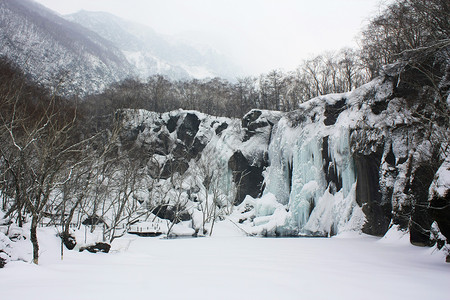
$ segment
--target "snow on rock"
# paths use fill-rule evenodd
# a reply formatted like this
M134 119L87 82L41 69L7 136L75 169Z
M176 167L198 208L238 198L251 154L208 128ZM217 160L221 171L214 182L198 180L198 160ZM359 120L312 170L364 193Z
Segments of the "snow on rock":
M439 168L436 173L435 178L431 186L430 187L430 196L445 197L448 192L449 194L450 186L450 156L448 156L444 162L443 162Z
M213 117L198 112L180 110L162 114L143 111L122 110L125 123L123 137L155 153L154 160L163 165L179 162L184 164L180 174L186 174L185 191L191 217L203 211L201 203L213 193L207 170L216 170L216 187L221 188L220 206L237 205L234 209L229 207L223 215L231 214L230 220L250 235L286 235L331 236L348 231L360 231L372 235L383 236L393 224L411 232L410 238L413 243L427 245L434 243L420 228L430 229L434 218L427 210L428 189L437 174L429 193L442 198L448 179L448 162L433 170L433 154L441 141L436 134L424 134L428 129L413 112L419 104L401 97L393 83L398 79L393 75L385 75L351 92L317 97L300 105L297 110L285 113L254 109L246 114L242 120ZM446 226L442 217L439 226L446 237ZM159 179L166 180L169 173L161 172ZM434 124L433 131L445 130Z
M301 105L298 110L285 114L274 127L268 153L269 165L264 173L265 194L270 193L276 195L278 201L289 209L285 231L304 235L332 235L349 230L358 230L375 235L384 235L392 221L405 229L411 217L420 220L426 214L415 215L410 213L415 201L424 201L420 191L430 182L434 173L424 168L434 150L433 143L439 143L431 137L424 139L423 130L415 116L406 107L405 99L393 96L394 88L391 77L381 77L349 93L320 96ZM413 228L412 240L427 243L417 228ZM420 226L427 228L432 224L427 219L421 220Z
M435 232L437 243L439 243L439 240L443 240L442 233L446 238L448 244L450 244L450 217L449 219L450 211L450 157L449 155L441 165L437 171L434 179L430 187L429 191L430 211L435 223L433 223L435 230L431 232Z
M0 265L5 264L11 261L18 261L18 260L26 262L31 261L31 255L32 251L29 236L29 226L26 225L22 228L21 228L14 224L9 224L1 225L4 222L0 222ZM0 221L3 219L0 216Z
M410 243L410 238L408 233L406 230L402 230L398 225L394 225L389 229L383 237L383 238L379 240L380 243L391 244L403 244L405 245Z
M270 193L269 193L267 194L266 194L258 200L255 204L256 214L260 216L266 216L273 215L276 210L281 207L283 205L279 203L274 195Z

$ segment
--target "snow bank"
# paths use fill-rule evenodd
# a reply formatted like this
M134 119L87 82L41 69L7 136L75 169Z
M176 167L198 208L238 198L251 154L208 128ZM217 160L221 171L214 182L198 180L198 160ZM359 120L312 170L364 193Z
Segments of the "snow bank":
M41 266L37 267L29 263L11 262L0 273L3 299L37 299L58 300L62 297L67 300L84 299L178 299L182 298L205 299L273 299L346 300L447 299L449 292L450 272L440 256L431 254L428 248L415 247L392 239L388 244L377 238L364 235L342 235L337 238L251 238L231 235L236 234L228 221L217 225L217 233L222 232L229 235L184 239L138 238L127 236L123 238L129 242L128 251L109 254L67 251L62 262L57 249L51 250L57 240L52 232L40 233L43 240L42 247Z

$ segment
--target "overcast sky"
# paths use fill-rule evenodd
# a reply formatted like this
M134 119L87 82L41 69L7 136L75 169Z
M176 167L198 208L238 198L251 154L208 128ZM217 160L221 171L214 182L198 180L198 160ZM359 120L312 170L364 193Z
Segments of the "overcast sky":
M240 65L250 74L264 73L277 68L293 70L305 59L314 55L348 46L356 46L356 36L370 16L379 11L379 0L36 0L42 4L62 14L72 13L82 9L93 11L106 11L126 19L150 26L159 33L169 35L187 37L203 43L207 42L228 56L236 63Z

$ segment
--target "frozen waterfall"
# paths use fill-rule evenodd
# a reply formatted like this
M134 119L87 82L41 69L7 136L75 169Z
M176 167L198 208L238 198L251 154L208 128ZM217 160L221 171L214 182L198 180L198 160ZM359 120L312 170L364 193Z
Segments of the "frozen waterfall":
M264 195L271 194L276 195L277 201L285 206L287 215L283 228L276 228L280 232L296 233L302 235L315 235L326 236L335 234L341 231L361 227L364 220L363 214L355 199L356 177L354 164L350 146L350 129L346 126L341 126L337 124L333 126L326 126L321 122L312 122L295 127L291 126L287 118L282 118L274 129L273 136L269 149L269 158L270 164L265 173L265 185Z

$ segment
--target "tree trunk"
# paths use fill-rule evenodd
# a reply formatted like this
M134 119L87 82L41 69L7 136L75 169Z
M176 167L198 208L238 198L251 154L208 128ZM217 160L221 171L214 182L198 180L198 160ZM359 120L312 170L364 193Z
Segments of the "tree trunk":
M210 232L210 236L212 236L214 226L216 219L216 210L217 206L216 205L216 201L214 201L214 205L213 214L212 218L213 216Z
M33 249L33 263L37 265L38 265L39 251L39 247L37 237L37 230L38 220L38 216L33 214L31 225L30 234L30 238L32 243Z
M22 207L19 206L18 213L18 225L21 229L23 226L23 222L22 211Z

